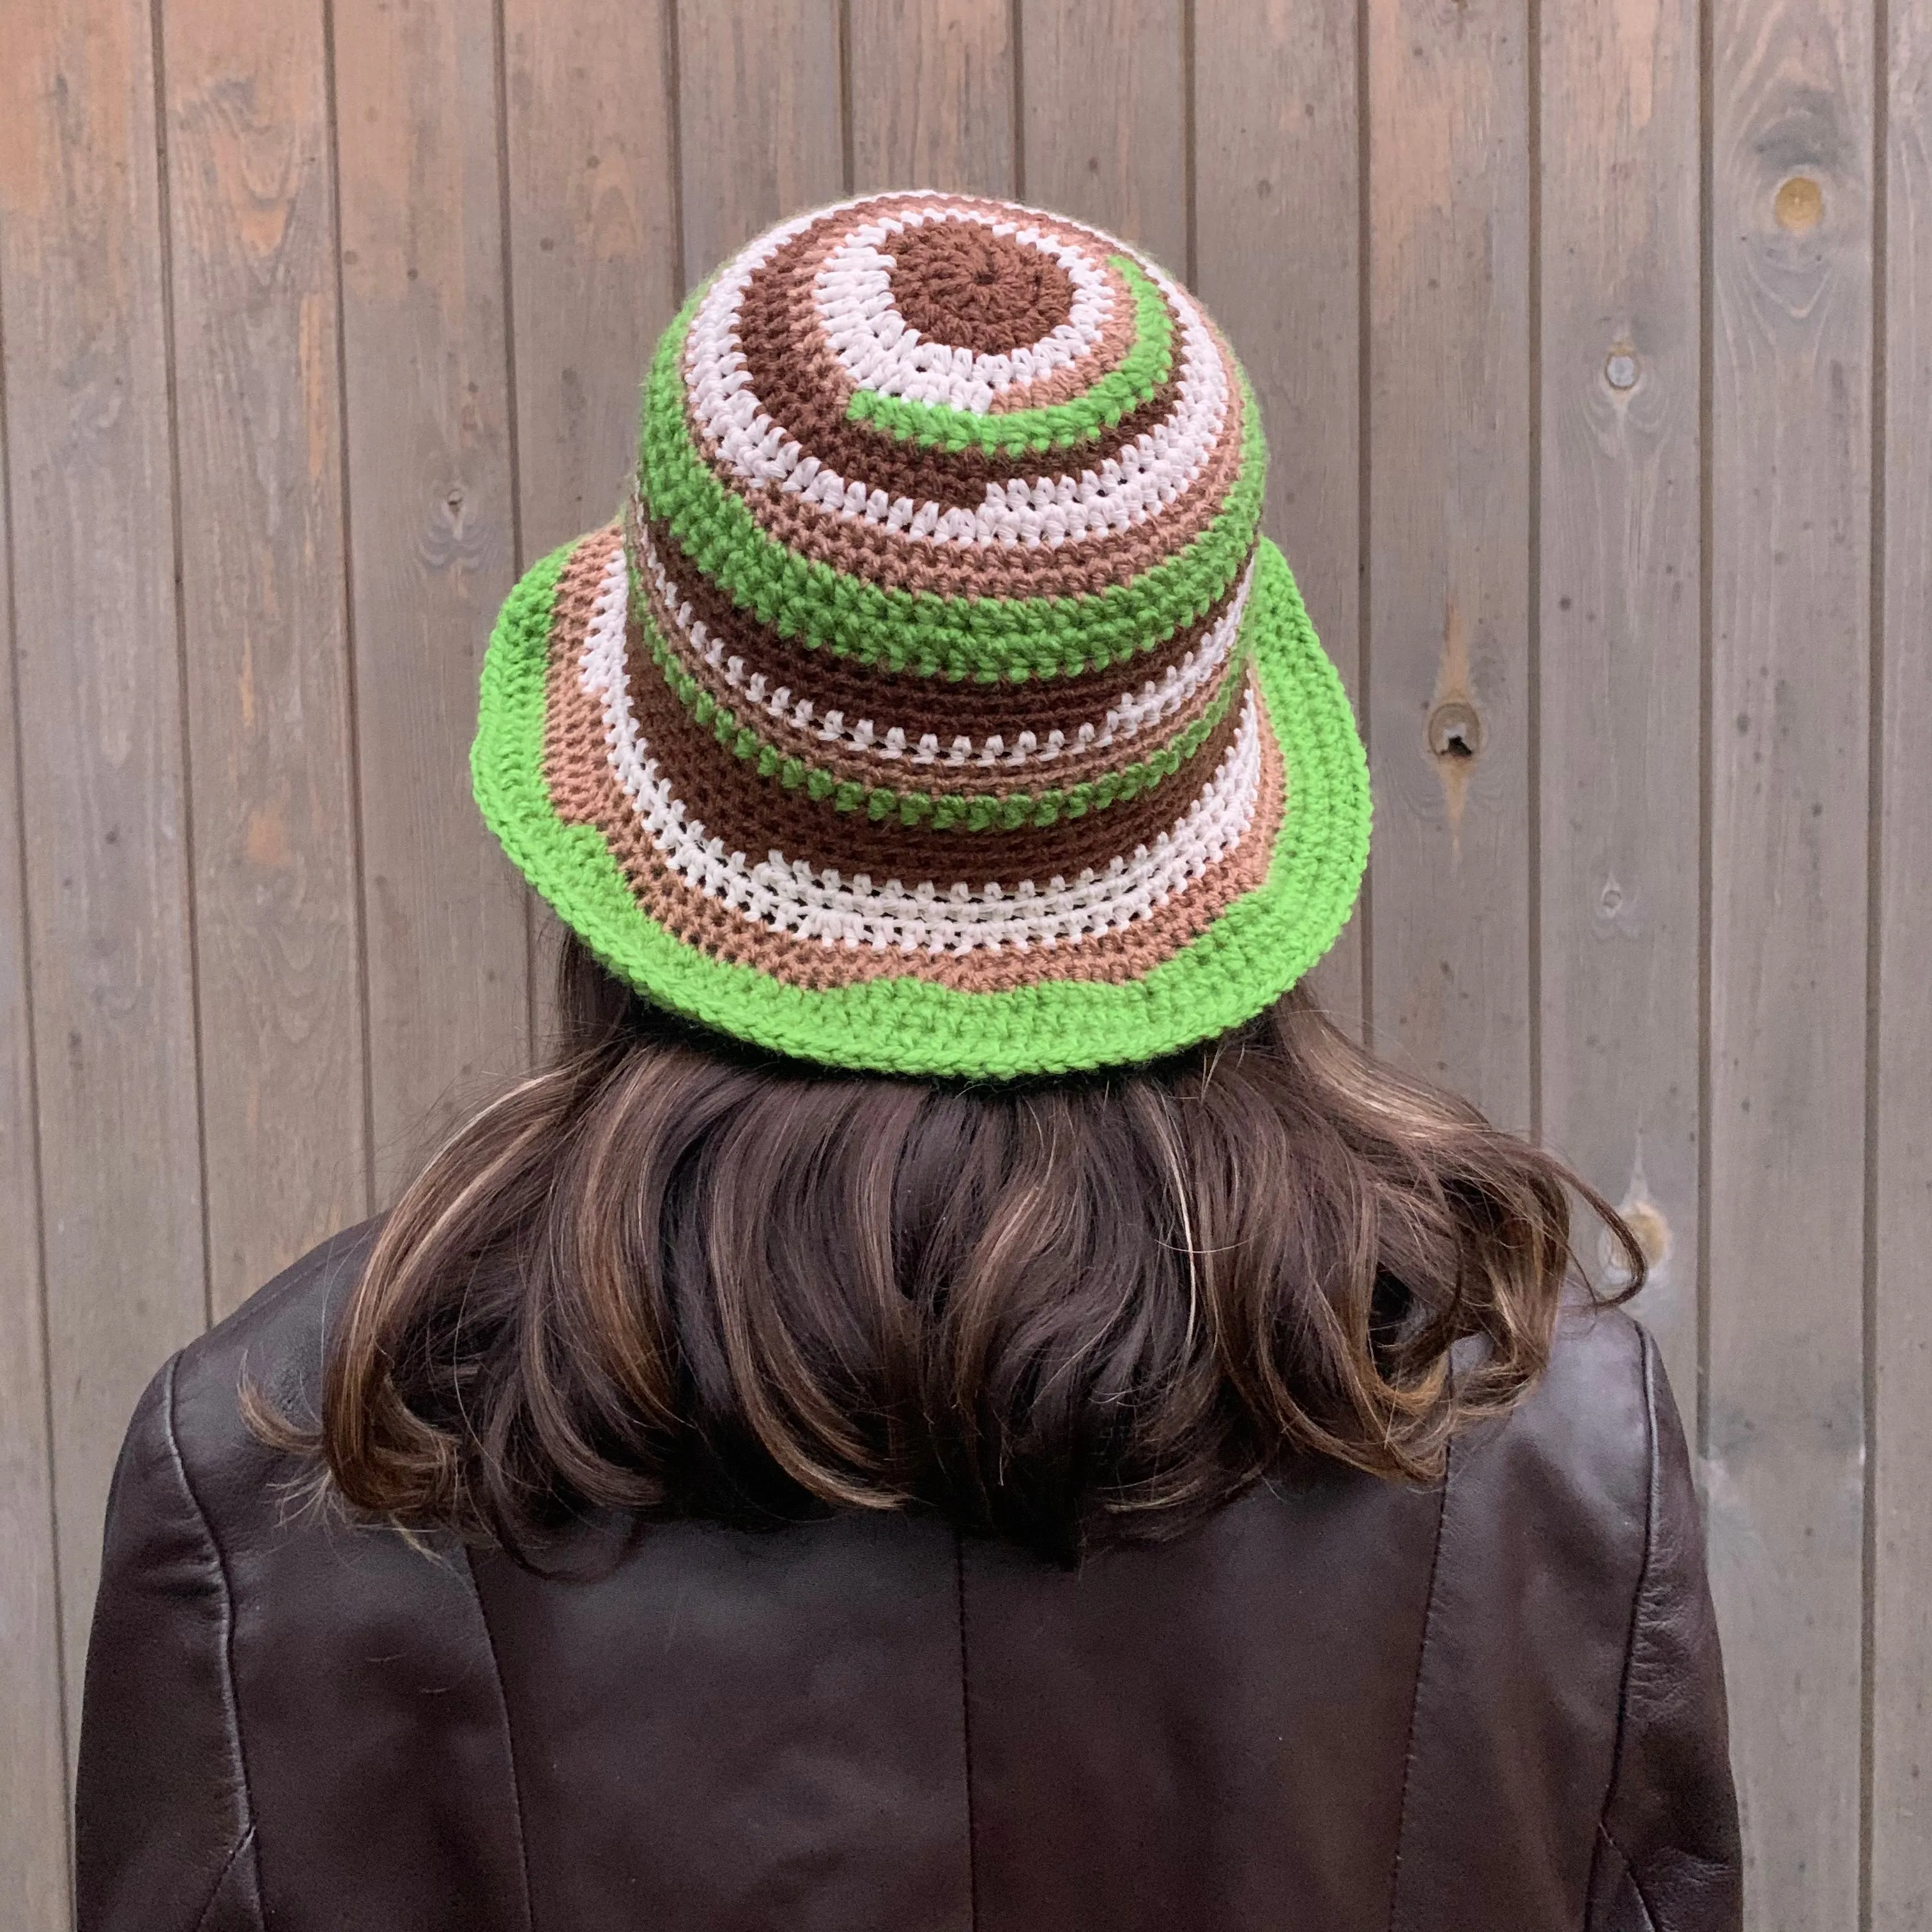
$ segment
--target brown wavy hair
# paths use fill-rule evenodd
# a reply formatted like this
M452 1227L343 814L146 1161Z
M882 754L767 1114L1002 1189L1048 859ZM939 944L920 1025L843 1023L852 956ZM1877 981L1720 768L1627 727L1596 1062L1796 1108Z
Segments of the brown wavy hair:
M627 992L568 940L560 969L561 1035L548 1064L478 1113L434 1154L388 1216L331 1342L318 1427L259 1419L282 1444L318 1458L340 1500L408 1529L448 1528L534 1561L574 1520L609 1512L757 1523L842 1508L927 1510L1067 1561L1096 1544L1170 1536L1298 1458L1330 1458L1397 1480L1436 1477L1454 1431L1511 1404L1544 1367L1565 1282L1583 1282L1570 1241L1573 1192L1607 1228L1624 1295L1642 1284L1643 1256L1613 1209L1553 1156L1489 1124L1472 1106L1398 1073L1348 1040L1298 990L1238 1031L1157 1064L1006 1084L919 1082L822 1069L754 1052L693 1029Z

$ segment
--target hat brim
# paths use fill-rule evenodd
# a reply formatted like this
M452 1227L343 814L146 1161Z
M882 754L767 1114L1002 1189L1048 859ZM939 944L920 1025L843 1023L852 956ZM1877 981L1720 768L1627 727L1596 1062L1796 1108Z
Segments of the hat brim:
M1263 540L1247 615L1257 681L1286 773L1286 800L1264 879L1226 905L1205 930L1138 979L1049 980L991 992L962 991L908 975L814 989L714 956L658 924L637 901L618 860L596 825L565 822L549 794L545 770L547 690L553 652L572 647L555 622L557 591L574 544L566 545L527 571L503 607L486 656L472 771L478 806L512 861L609 970L668 1008L741 1040L788 1056L846 1068L911 1076L1008 1078L1148 1061L1219 1034L1252 1018L1306 974L1330 947L1351 916L1367 858L1371 807L1367 766L1345 688L1316 637L1286 560Z

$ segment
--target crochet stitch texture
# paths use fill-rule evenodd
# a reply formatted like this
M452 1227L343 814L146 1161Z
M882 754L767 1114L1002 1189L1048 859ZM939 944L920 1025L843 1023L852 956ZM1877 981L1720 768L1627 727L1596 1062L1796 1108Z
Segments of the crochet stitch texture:
M1279 552L1258 533L1266 452L1252 389L1208 317L1173 278L1117 240L1058 216L1006 203L912 192L874 196L787 221L751 244L698 289L663 337L645 384L634 484L622 516L531 568L504 605L487 653L472 770L478 802L510 856L610 969L664 1005L760 1046L812 1060L904 1075L1006 1078L1144 1060L1252 1018L1313 965L1346 923L1366 860L1367 770L1347 700Z

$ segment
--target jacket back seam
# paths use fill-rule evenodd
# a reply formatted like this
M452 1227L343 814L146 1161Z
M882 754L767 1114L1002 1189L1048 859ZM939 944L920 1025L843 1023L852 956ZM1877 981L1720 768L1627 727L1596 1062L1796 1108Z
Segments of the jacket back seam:
M960 1666L962 1778L965 1808L968 1924L976 1932L978 1924L976 1892L976 1816L974 1796L969 1657L964 1541L957 1528L953 1531Z
M521 1798L520 1765L500 1658L469 1550L462 1551L463 1568L484 1634L499 1706L509 1773L509 1796L523 1897L523 1917L526 1932L533 1932L535 1921L533 1895Z
M1390 1875L1390 1928L1394 1932L1401 1904L1400 1882L1417 1754L1420 1715L1420 1697L1431 1638L1437 1618L1438 1590L1448 1514L1450 1484L1456 1460L1456 1447L1453 1439L1445 1453L1444 1471L1439 1491L1438 1519L1432 1546L1421 1635L1418 1646L1408 1723L1405 1742L1401 1793L1399 1801L1395 1848Z
M263 1924L263 1912L260 1840L234 1676L235 1592L226 1556L211 1517L197 1493L180 1448L176 1427L177 1378L180 1357L178 1353L168 1364L162 1417L164 1437L176 1474L214 1558L220 1591L220 1674L224 1715L242 1798L243 1830L224 1865L201 1916L204 1922L237 1857L246 1849L255 1867L255 1922L259 1928Z

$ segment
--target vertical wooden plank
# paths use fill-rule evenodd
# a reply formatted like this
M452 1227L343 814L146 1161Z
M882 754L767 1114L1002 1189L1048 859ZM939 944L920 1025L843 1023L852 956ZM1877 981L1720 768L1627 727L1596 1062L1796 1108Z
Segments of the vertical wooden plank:
M844 187L837 0L678 0L682 206L685 280L694 284L766 226L790 214L837 200Z
M1694 1404L1696 1390L1700 1043L1700 51L1696 0L1647 0L1622 8L1544 8L1541 18L1541 800L1544 1136L1630 1216L1654 1263L1638 1311L1657 1332L1679 1399Z
M1370 712L1378 813L1370 893L1375 934L1370 998L1375 1043L1423 1073L1464 1090L1500 1124L1522 1129L1531 1120L1528 892L1528 163L1526 104L1526 0L1368 0L1370 152Z
M16 656L47 1300L66 1694L77 1701L107 1485L122 1432L142 1387L164 1358L203 1326L206 1300L164 294L152 26L146 5L106 0L88 9L16 9L0 72L0 304L4 304Z
M1720 1L1712 18L1712 732L1708 1491L1714 1583L1726 1636L1754 1923L1792 1929L1855 1925L1858 1913L1863 1395L1862 1320L1870 484L1872 14L1858 0Z
M386 1198L424 1140L449 1124L484 1078L514 1070L526 1055L529 1021L524 891L473 807L467 766L482 656L497 607L513 581L514 550L494 23L489 0L338 0L334 9L353 635L362 808L373 1120L379 1198Z
M1228 334L1256 386L1270 438L1270 471L1263 526L1290 559L1316 628L1360 710L1359 203L1355 0L1267 0L1256 7L1196 10L1195 63L1196 287ZM1324 1005L1354 1032L1361 1028L1360 926L1353 922L1314 979Z
M1013 192L1013 77L1011 0L934 0L911 8L897 0L849 0L849 78L854 192L913 186L1010 198Z
M1885 514L1877 1080L1875 1376L1875 1582L1872 1688L1871 1923L1875 1932L1924 1932L1932 1925L1932 1516L1926 1494L1932 1462L1932 1298L1926 1290L1932 1238L1932 789L1926 775L1932 730L1932 651L1927 648L1926 614L1932 590L1932 14L1922 5L1892 8L1887 112L1884 441Z
M181 490L196 512L182 520L181 566L194 789L198 983L202 1027L210 1265L214 1310L224 1313L307 1247L366 1212L363 1046L343 546L336 272L322 9L315 3L265 8L239 0L166 0L164 32Z
M1186 55L1182 0L1022 0L1021 11L1024 194L1029 201L1100 225L1141 247L1178 277L1189 274Z
M65 1932L70 1922L59 1622L40 1268L41 1235L37 1175L18 749L11 626L0 670L0 1891L24 1932ZM10 561L4 531L0 531L0 611L11 612Z
M537 0L505 0L510 213L521 527L526 562L607 520L617 510L634 458L640 387L657 335L670 318L678 296L675 164L665 6L628 0L586 0L562 10Z
M518 438L518 568L616 514L634 458L640 388L656 338L673 314L680 291L670 12L674 0L584 0L562 10L532 0L504 0L508 230ZM554 966L560 926L548 908L531 898L533 1039L540 1050L552 1034Z

